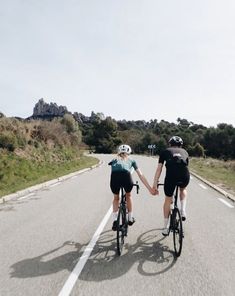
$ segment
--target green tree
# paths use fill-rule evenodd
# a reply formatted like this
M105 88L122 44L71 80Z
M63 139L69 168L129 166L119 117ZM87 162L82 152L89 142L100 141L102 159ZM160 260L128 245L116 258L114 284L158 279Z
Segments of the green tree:
M165 138L161 137L160 137L157 142L156 145L156 152L159 156L163 150L164 151L167 147L169 145L166 143L168 143Z
M61 122L65 127L67 132L69 133L73 133L78 131L79 129L79 127L77 121L75 121L74 117L70 114L65 114L62 119Z
M121 139L118 137L117 128L117 122L110 117L107 117L106 119L100 122L96 122L93 128L94 128L93 131L90 135L89 144L90 146L94 146L97 153L112 153L116 148L119 143L121 143Z
M203 146L199 143L197 143L193 146L189 146L188 151L190 156L203 157L205 157L205 150Z
M146 151L149 152L149 150L148 146L151 145L155 145L156 147L158 138L154 133L149 132L145 132L143 136L141 141L140 150L141 153L145 153ZM155 150L152 152L154 153L157 151Z

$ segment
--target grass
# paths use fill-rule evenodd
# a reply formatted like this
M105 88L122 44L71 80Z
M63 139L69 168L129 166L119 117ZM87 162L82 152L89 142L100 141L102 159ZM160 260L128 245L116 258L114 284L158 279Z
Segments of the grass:
M69 150L58 150L53 152L39 151L34 152L33 158L28 157L28 158L17 155L14 153L10 153L2 150L0 153L0 197L37 184L74 172L91 166L98 163L97 159L79 154L79 156L75 151Z
M203 177L212 183L235 195L235 161L226 161L209 158L192 158L190 161L190 170L194 172Z

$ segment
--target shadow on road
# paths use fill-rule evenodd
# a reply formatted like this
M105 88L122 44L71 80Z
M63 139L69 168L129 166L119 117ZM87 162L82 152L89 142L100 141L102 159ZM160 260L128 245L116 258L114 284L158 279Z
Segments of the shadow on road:
M79 278L85 281L100 281L119 277L126 273L131 269L133 265L136 266L139 273L144 276L154 276L166 272L173 267L176 261L173 251L164 244L164 238L160 233L160 229L152 229L140 235L137 239L136 243L131 245L127 243L124 246L123 254L117 257L116 250L116 239L114 231L107 231L102 233L83 270ZM65 270L72 271L75 266L82 255L86 246L75 242L68 241L62 245L50 251L35 257L26 259L18 262L12 265L11 277L22 278L29 278L43 276L56 273Z
M139 273L144 276L155 276L166 272L173 267L176 261L173 251L166 246L163 242L165 238L160 234L160 229L152 229L139 236L135 244L131 244L125 243L123 252L121 256L116 256L116 238L112 231L103 232L97 244L85 266L83 271L80 276L80 279L87 281L100 281L119 277L126 273L134 266L136 266Z
M82 245L78 243L67 241L62 245L48 252L42 254L36 257L30 258L20 261L16 263L11 266L12 270L10 274L11 277L22 278L28 278L42 276L59 272L62 270L67 270L72 271L77 262L82 254Z

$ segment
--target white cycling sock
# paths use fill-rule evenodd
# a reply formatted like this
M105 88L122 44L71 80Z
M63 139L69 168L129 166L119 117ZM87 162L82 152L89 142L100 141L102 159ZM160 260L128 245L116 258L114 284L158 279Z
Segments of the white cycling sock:
M118 212L113 212L112 216L113 214L113 221L116 221L118 216Z
M128 212L128 220L130 220L131 221L133 217L133 212Z
M167 228L168 226L169 218L164 218L164 228Z
M181 212L186 213L186 199L185 197L182 201L181 199Z

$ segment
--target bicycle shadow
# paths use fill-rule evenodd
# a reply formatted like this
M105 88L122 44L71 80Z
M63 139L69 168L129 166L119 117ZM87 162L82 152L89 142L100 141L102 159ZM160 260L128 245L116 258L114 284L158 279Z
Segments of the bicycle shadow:
M131 245L127 243L124 246L123 253L120 257L116 253L116 239L114 231L106 231L102 233L85 265L83 270L79 277L82 281L99 281L116 278L121 276L128 272L133 266L137 264L137 271L144 276L154 276L168 271L176 262L173 251L163 244L164 237L159 238L159 229L152 229L140 235L135 244ZM10 275L13 278L32 278L56 273L65 270L72 271L82 255L87 244L81 244L76 242L68 241L58 247L35 257L22 260L12 265Z
M85 281L99 281L116 278L121 276L128 272L132 267L132 266L137 264L137 271L144 276L154 276L159 275L171 269L176 262L176 259L173 251L166 246L163 242L165 238L160 234L159 229L152 229L140 235L134 245L131 245L127 243L124 246L123 254L119 257L116 253L116 237L114 236L112 231L103 232L84 268L79 278Z

